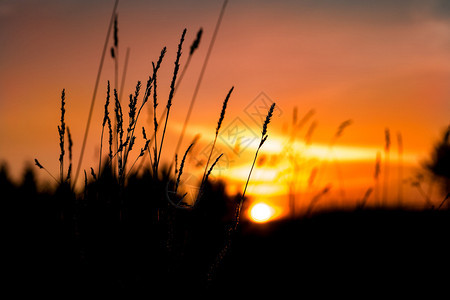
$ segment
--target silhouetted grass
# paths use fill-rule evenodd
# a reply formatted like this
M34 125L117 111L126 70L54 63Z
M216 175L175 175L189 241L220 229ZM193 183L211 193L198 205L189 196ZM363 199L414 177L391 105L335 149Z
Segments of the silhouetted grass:
M49 174L57 183L56 187L45 189L36 180L33 169L27 168L20 183L12 182L5 165L0 166L0 183L8 225L6 258L11 260L12 266L7 268L16 293L31 291L36 295L41 294L63 297L98 295L105 297L119 294L153 296L160 293L167 297L206 292L236 295L243 291L266 290L295 287L292 292L304 293L324 288L333 290L354 291L353 284L373 290L387 288L386 279L398 285L413 283L421 284L446 282L448 278L448 245L449 211L433 209L416 212L360 209L355 211L312 214L315 205L331 189L328 185L314 196L303 218L284 220L258 226L240 218L247 188L261 148L268 137L268 129L275 107L273 102L262 126L261 136L242 195L226 195L224 182L211 183L208 179L222 154L209 166L213 148L206 163L196 202L188 205L183 202L185 195L178 194L187 158L196 140L186 150L178 168L175 163L175 175L160 160L179 69L184 30L178 48L168 101L166 107L164 128L158 145L157 134L159 124L156 119L157 97L157 73L166 52L164 48L148 79L144 94L140 96L141 82L137 82L135 92L129 96L127 125L117 88L113 89L115 128L110 124L110 85L108 80L101 134L99 169L84 170L84 187L79 192L73 188L77 177L72 182L72 139L65 118L66 90L61 95L61 116L58 128L60 152L60 181L35 158L35 165ZM135 132L141 111L153 92L154 140L148 138L144 126L141 133L145 144L130 161L136 137ZM213 149L223 121L232 88L224 100L216 129ZM132 172L134 166L147 153L153 161L140 172ZM109 151L102 163L104 130L107 124L109 132ZM293 117L293 128L299 129L312 116L311 111L298 123L296 111ZM339 127L332 141L331 146L351 122L345 121ZM315 127L313 122L304 138L308 146ZM363 208L372 192L370 187L359 204ZM316 167L311 173L309 183L311 187L318 171ZM67 172L64 168L66 147L69 153ZM115 25L115 48L117 48L117 25ZM343 269L351 272L347 277L343 276ZM439 208L449 199L447 194ZM381 163L377 160L377 175ZM153 141L153 160L150 154ZM293 140L298 132L293 130ZM92 104L95 99L96 83Z
M73 186L74 184L75 186L80 172L83 159L88 136L90 128L91 118L92 120L93 111L97 93L98 87L100 83L100 78L102 70L108 43L110 36L111 29L116 15L116 11L118 4L119 0L116 0L114 6L108 28L105 41L100 60L99 68L97 74L96 81L94 87L93 94L88 115L87 122L83 139L81 150L77 167L75 174Z
M202 178L201 185L203 185L203 184L206 179L207 175L207 171L210 160L215 147L219 131L223 121L225 114L228 102L234 87L232 87L228 93L223 103L217 127L216 128L214 140L211 147L211 150L205 165L205 169Z
M40 244L43 249L26 261L36 269L50 268L54 271L46 278L36 279L36 289L49 290L44 283L48 280L58 287L57 291L74 290L85 292L89 290L113 292L119 290L130 292L135 290L144 291L150 286L168 290L173 285L187 289L206 287L208 272L223 244L228 242L227 229L234 219L238 202L232 197L226 195L223 183L219 182L213 185L207 180L222 154L210 166L206 164L204 177L199 186L199 197L205 200L186 205L182 202L186 195L177 195L187 156L196 139L187 150L176 173L177 178L171 176L170 169L160 163L164 139L176 83L182 46L186 30L184 30L178 48L168 101L166 107L167 111L161 138L157 141L156 136L159 125L154 118L154 146L153 164L139 173L131 172L137 161L150 151L151 140L147 138L146 129L142 127L142 135L145 143L130 167L128 162L135 143L135 131L141 111L153 91L153 110L156 117L157 97L157 72L162 62L166 47L162 52L148 79L145 91L141 97L141 81L137 82L134 94L129 95L128 114L120 101L117 88L112 92L108 80L100 138L100 156L97 173L92 166L89 171L84 170L84 188L80 191L74 189L70 182L72 163L72 139L65 121L66 94L64 89L61 98L61 116L58 128L60 151L60 181L54 176L35 158L35 164L55 179L57 185L50 193L40 194L35 187L26 198L16 202L27 209L27 217L22 221L25 227L33 226L33 242ZM228 100L232 91L232 87L223 103L216 130L216 139L224 118ZM103 143L105 126L109 128L109 150L103 159ZM258 150L267 138L267 125L273 112L273 105L263 127L262 139ZM115 123L113 128L110 116L110 102L113 102ZM64 167L65 160L69 161L67 176ZM5 174L2 181L12 187ZM137 104L142 97L142 105ZM69 158L65 155L67 147ZM35 251L30 248L24 252Z

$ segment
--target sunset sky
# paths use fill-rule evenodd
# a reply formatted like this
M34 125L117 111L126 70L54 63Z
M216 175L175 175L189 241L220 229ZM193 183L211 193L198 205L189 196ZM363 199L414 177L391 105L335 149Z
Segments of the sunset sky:
M377 151L384 157L385 129L389 128L392 141L390 159L395 163L398 157L397 133L402 134L406 179L428 157L434 143L450 123L450 2L443 0L417 1L411 0L389 1L324 0L308 1L230 1L228 5L204 76L182 148L182 154L197 133L202 135L189 163L193 171L197 162L202 160L203 151L213 139L222 103L229 89L234 85L217 150L227 153L215 175L238 183L236 189L242 188L260 137L262 121L254 113L256 108L265 116L270 101L275 101L278 107L269 126L269 139L260 152L263 157L275 160L287 142L295 109L298 121L313 109L314 114L297 133L299 138L296 148L301 155L303 178L307 178L317 161L332 158L339 163L347 193L355 186L360 196L372 184ZM74 161L78 159L101 54L114 1L1 0L0 9L0 160L7 162L13 175L18 178L27 162L31 164L35 157L53 173L57 174L59 150L57 126L59 121L61 89L66 89L66 121L71 130L74 142ZM177 46L183 29L188 28L181 63L183 69L191 45L199 28L203 28L204 34L198 50L195 54L173 102L164 154L167 161L171 159L223 2L206 0L184 1L154 1L130 0L120 2L118 7L119 33L119 74L123 71L126 49L130 49L124 95L132 93L138 80L145 83L151 72L151 62L157 60L162 47L167 46L167 53L161 69L158 88L160 113L166 104ZM101 123L107 80L114 81L114 64L108 51L101 79L83 165L84 170L98 163ZM248 192L258 195L258 180L272 183L272 187L260 185L263 194L286 194L286 187L280 189L273 182L283 182L283 170L289 172L289 162L268 162L257 167L253 176L255 184ZM346 120L353 120L332 148L328 147L339 125ZM248 129L239 146L235 141L230 145L230 134L235 127ZM316 125L309 147L302 143L313 121ZM149 116L144 114L141 125L151 132L152 128ZM396 166L391 167L391 180L397 180ZM324 175L323 184L333 180L333 175Z

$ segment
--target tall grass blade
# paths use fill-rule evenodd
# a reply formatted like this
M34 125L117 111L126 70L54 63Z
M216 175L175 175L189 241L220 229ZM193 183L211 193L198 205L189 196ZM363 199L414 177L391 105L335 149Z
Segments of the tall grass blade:
M267 127L270 122L276 104L274 103L273 103L270 108L266 117L265 121L263 125L262 133L260 143L255 154L255 156L248 176L247 179L242 196L240 198L237 209L235 219L235 227L236 229L239 224L240 218L240 214L248 185L255 163L257 159L258 153L260 149L268 137L267 132Z
M175 153L177 153L182 143L188 123L189 123L190 118L202 81L213 47L218 34L219 29L224 15L226 6L227 6L228 0L225 0L223 3L213 34L212 38L209 45L205 59L203 63L201 71L195 87L194 91L188 110L179 139L177 145L175 149Z
M165 135L166 130L171 107L174 94L175 90L175 85L180 65L179 66L179 61L181 56L182 44L183 46L184 38L186 33L186 29L184 29L178 47L176 59L174 65L175 63L174 71L171 84L170 87L170 91L169 96L166 107L167 111L163 130L158 154L157 159L155 156L155 160L157 160L156 165L156 174L155 174L157 177L158 168L161 156Z
M98 69L96 81L94 87L93 95L91 101L87 122L84 135L77 167L74 178L73 185L75 187L79 174L83 160L85 148L86 146L88 135L94 107L96 96L104 61L111 30L119 0L116 0L114 5L112 14L108 28L104 45L100 61L99 69Z

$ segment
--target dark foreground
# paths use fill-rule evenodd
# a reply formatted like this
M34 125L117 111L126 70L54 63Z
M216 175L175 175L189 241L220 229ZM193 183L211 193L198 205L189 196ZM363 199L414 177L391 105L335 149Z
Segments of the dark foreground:
M53 222L39 223L44 217L35 217L31 223L23 219L15 222L15 227L6 227L6 253L3 257L7 279L5 286L14 295L44 295L65 298L74 297L122 295L126 298L146 297L154 295L181 295L208 293L213 296L238 296L244 293L249 295L292 292L296 295L355 295L365 298L371 295L413 295L417 292L438 293L448 300L450 285L450 211L384 211L362 210L362 211L325 213L306 219L280 221L259 225L243 222L239 231L229 239L223 233L228 228L217 223L184 222L181 226L190 226L180 235L176 232L170 241L170 227L159 227L151 223L129 224L123 227L111 228L115 222L98 224L94 228L74 229L73 222L64 222L56 218ZM227 245L227 251L223 251L223 245Z
M385 297L394 296L394 292L399 296L413 295L420 292L450 296L450 216L449 211L442 212L434 211L411 212L403 211L367 211L353 212L335 212L319 215L309 219L279 222L262 226L249 226L248 231L241 236L232 255L228 258L217 284L219 290L231 286L243 286L248 293L284 292L291 291L300 295L314 294L318 296L348 296L353 295L364 298L375 295Z

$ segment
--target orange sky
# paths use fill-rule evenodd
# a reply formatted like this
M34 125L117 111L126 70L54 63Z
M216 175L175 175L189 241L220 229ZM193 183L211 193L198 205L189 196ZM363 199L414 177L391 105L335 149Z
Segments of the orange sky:
M427 157L433 143L449 123L450 103L450 8L446 1L340 1L230 1L211 56L182 149L186 149L196 132L201 134L199 153L213 138L222 102L229 89L234 86L223 128L238 120L259 136L261 126L245 112L251 110L261 94L277 103L278 109L269 128L269 140L273 138L272 148L280 147L291 122L294 106L298 109L298 119L314 108L315 113L299 134L303 138L311 122L318 122L312 138L313 145L326 149L339 124L348 119L354 120L338 141L337 146L349 147L354 150L362 147L367 167L363 176L352 174L347 177L371 177L377 151L383 151L385 127L390 128L393 140L392 159L396 159L396 133L402 132L407 168L419 168L421 160ZM66 122L71 129L74 141L74 157L78 157L105 34L114 1L38 1L0 1L0 159L7 161L14 175L20 174L26 161L31 162L36 156L52 173L57 173L59 151L57 130L61 89L66 88ZM156 60L163 45L168 49L159 80L160 110L166 103L177 44L183 28L188 28L181 68L199 27L204 28L204 36L175 98L169 121L169 135L165 148L173 149L199 74L221 6L223 1L120 1L119 3L119 63L122 71L126 48L131 48L125 93L132 93L137 80L145 81L151 70L151 62ZM101 119L107 80L114 80L113 62L108 55L103 70L83 167L88 168L97 162ZM228 176L243 166L250 166L253 151L251 147L229 161L219 175ZM166 152L168 158L174 154ZM350 151L347 155L358 155Z

